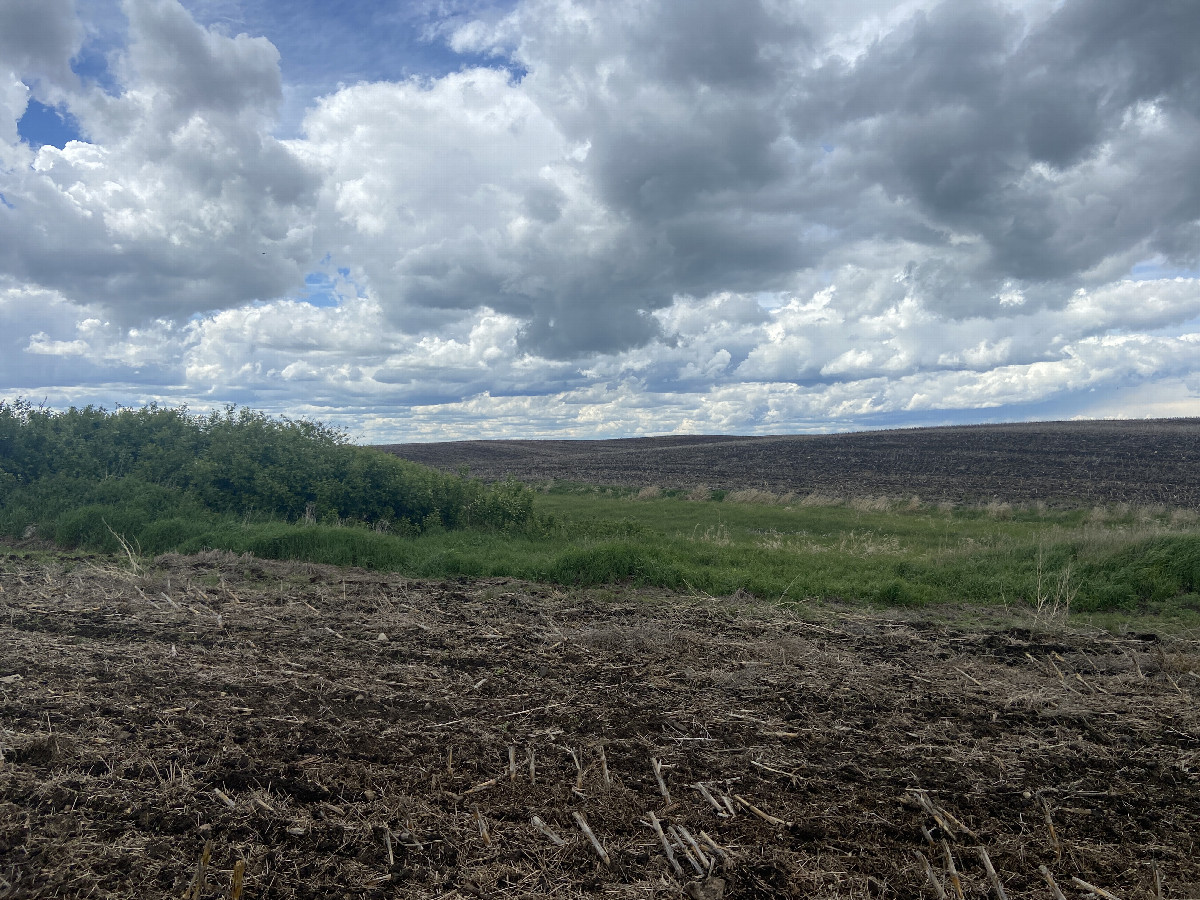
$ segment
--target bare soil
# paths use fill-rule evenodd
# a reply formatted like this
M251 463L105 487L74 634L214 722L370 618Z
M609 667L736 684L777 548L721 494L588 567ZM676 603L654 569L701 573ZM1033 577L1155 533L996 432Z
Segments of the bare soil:
M756 437L681 436L599 441L480 441L390 445L380 449L452 472L465 465L473 475L490 481L512 477L524 482L569 481L597 484L691 489L699 485L728 490L752 488L857 497L868 496L918 497L930 502L1050 502L1074 506L1122 502L1200 508L1200 419L1062 422L913 429L842 434Z
M995 897L978 848L985 848L1008 898L1051 897L1041 865L1069 898L1089 895L1087 883L1118 897L1200 897L1200 641L1144 634L1084 633L976 617L969 626L923 613L904 618L830 607L787 611L733 598L683 598L636 592L567 593L519 582L419 583L384 575L220 554L163 558L139 576L103 560L6 553L0 561L0 898L449 898L684 897L694 898L929 897ZM653 826L692 834L704 855L690 862L677 831L674 869ZM588 824L608 858L604 862L582 833L575 814ZM530 822L536 815L562 842L560 846Z

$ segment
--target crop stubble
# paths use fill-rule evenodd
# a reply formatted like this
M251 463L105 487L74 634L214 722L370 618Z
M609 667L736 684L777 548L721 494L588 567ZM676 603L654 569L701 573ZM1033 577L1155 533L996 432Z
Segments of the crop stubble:
M199 897L229 897L237 861L244 861L245 898L365 897L933 897L919 849L946 896L956 897L942 841L966 896L996 896L977 848L985 847L1008 898L1051 896L1038 868L1045 865L1069 898L1082 895L1072 876L1122 897L1173 897L1200 897L1200 649L1195 641L1023 629L996 623L969 629L930 618L888 618L853 610L795 613L735 599L570 593L517 582L417 583L393 576L213 554L165 557L141 577L76 560L71 570L10 555L0 564L0 897L180 897L193 888L204 846L212 849ZM697 878L678 839L673 870L653 825L684 827L714 864L711 879ZM580 829L586 821L608 863Z

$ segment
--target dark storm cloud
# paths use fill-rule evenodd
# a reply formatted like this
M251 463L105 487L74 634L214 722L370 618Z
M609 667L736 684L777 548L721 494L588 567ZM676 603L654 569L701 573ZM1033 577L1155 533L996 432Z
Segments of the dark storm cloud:
M604 198L614 206L644 219L659 220L694 209L697 205L734 200L752 200L753 193L788 176L788 159L773 146L782 133L781 125L768 110L747 107L728 97L718 103L703 101L687 105L687 114L678 120L662 120L653 108L614 122L593 135L589 167Z
M577 167L619 231L581 266L575 257L546 258L544 290L530 300L531 320L523 335L528 348L558 357L637 346L657 334L651 312L669 305L677 294L777 288L814 258L797 237L805 227L800 210L779 201L794 190L796 148L786 138L779 102L793 70L810 50L811 37L801 21L782 7L768 3L701 0L694 2L587 4L587 27L565 29L553 4L532 5L521 20L522 40L515 57L529 72L522 85L569 140L587 144L587 156Z
M780 65L794 65L799 55L810 48L810 32L786 7L753 0L749 2L730 2L726 0L691 0L685 3L672 2L643 5L632 19L639 22L628 48L630 56L643 60L647 71L657 80L689 87L702 86L707 89L758 90L769 87L778 75Z
M608 283L599 291L595 286L572 292L569 287L546 298L520 334L520 347L550 359L569 359L595 353L606 353L647 343L660 333L658 323L644 310L659 305L658 297L641 289L622 295L619 286Z

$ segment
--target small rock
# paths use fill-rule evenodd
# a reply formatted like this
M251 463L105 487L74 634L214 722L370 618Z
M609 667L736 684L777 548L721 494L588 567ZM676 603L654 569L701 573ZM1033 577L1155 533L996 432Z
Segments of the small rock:
M389 641L389 637L386 633L380 632L377 637L375 641L381 642L385 642Z
M363 796L366 801L371 802L375 801L378 796L377 792L372 789L368 789L363 792Z

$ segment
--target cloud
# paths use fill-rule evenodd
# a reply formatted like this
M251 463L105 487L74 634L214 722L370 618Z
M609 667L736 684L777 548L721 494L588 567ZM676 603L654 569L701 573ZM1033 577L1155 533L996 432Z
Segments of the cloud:
M304 139L290 146L324 174L316 242L329 249L334 263L349 263L375 289L395 326L415 330L436 326L483 306L523 319L522 345L539 352L565 357L641 344L656 332L648 312L669 301L669 294L645 282L655 264L653 247L643 246L616 215L597 199L580 166L589 149L569 141L520 85L501 69L471 69L433 81L358 85L326 98L304 119Z
M1090 3L1068 0L1046 18L1032 22L1000 5L982 2L944 3L914 15L850 63L834 56L803 82L791 115L797 133L817 134L848 157L844 164L867 183L881 186L893 203L906 203L941 235L979 240L988 252L981 258L944 256L947 265L971 279L1008 278L1037 283L1081 277L1114 256L1155 251L1186 262L1195 257L1182 252L1200 214L1187 174L1196 164L1197 50L1191 38L1200 28L1200 8L1185 3L1148 8L1136 2ZM961 312L967 303L934 286L930 298L949 312Z
M48 86L72 84L76 80L69 62L80 50L84 37L84 28L76 13L75 0L6 0L0 7L0 68L10 69L13 75L24 80L45 80Z
M23 1L0 10L0 387L58 387L63 397L86 394L81 385L136 385L139 392L197 403L232 400L283 410L319 410L381 435L390 408L407 434L794 430L927 420L979 409L1013 416L1108 408L1093 393L1140 397L1135 392L1162 379L1184 404L1200 327L1200 6L1130 0L849 0L836 6L771 0L524 0L429 5L388 21L420 23L420 37L442 59L427 72L381 75L378 66L347 68L352 78L334 88L327 61L296 76L320 90L298 101L285 72L303 70L266 36L235 34L240 6L125 0L128 30L110 58L106 85L71 70L99 51L73 4ZM20 141L15 127L30 98L61 104L78 122L84 140L39 149ZM284 46L299 46L300 23L277 23Z
M130 44L121 66L126 70L126 83L135 85L143 108L149 107L159 128L178 126L197 116L209 121L227 118L262 118L269 123L274 117L283 96L278 51L268 39L241 34L231 37L199 27L189 13L175 0L126 0L125 9L129 18Z
M19 140L18 123L23 116L29 100L29 88L11 73L6 76L0 74L0 165L11 165L10 156L16 156L11 149Z
M280 143L266 133L281 95L277 53L265 39L230 38L200 29L174 0L129 0L130 44L120 63L124 91L113 97L93 84L70 95L70 108L91 142L73 141L61 149L46 145L0 175L0 188L9 206L0 217L0 269L10 276L104 308L112 318L131 325L165 317L182 320L198 311L231 307L285 293L300 277L311 254L310 226L303 211L315 200L316 178Z
M571 140L588 144L580 173L604 207L619 214L625 234L655 251L652 260L625 259L620 271L639 283L636 311L663 309L676 295L800 288L808 273L892 251L886 278L905 266L925 306L948 317L985 315L1002 289L1040 304L1060 304L1107 265L1127 266L1153 252L1185 264L1198 213L1186 173L1196 168L1194 44L1200 13L1184 5L1155 13L1136 3L1108 3L1102 12L1080 2L1019 7L984 2L864 6L878 33L851 49L830 19L774 3L601 4L545 1L524 4L491 29L473 21L454 37L462 46L508 53L529 72L520 86ZM1145 78L1114 78L1114 73L1145 73ZM609 295L630 294L612 284Z

